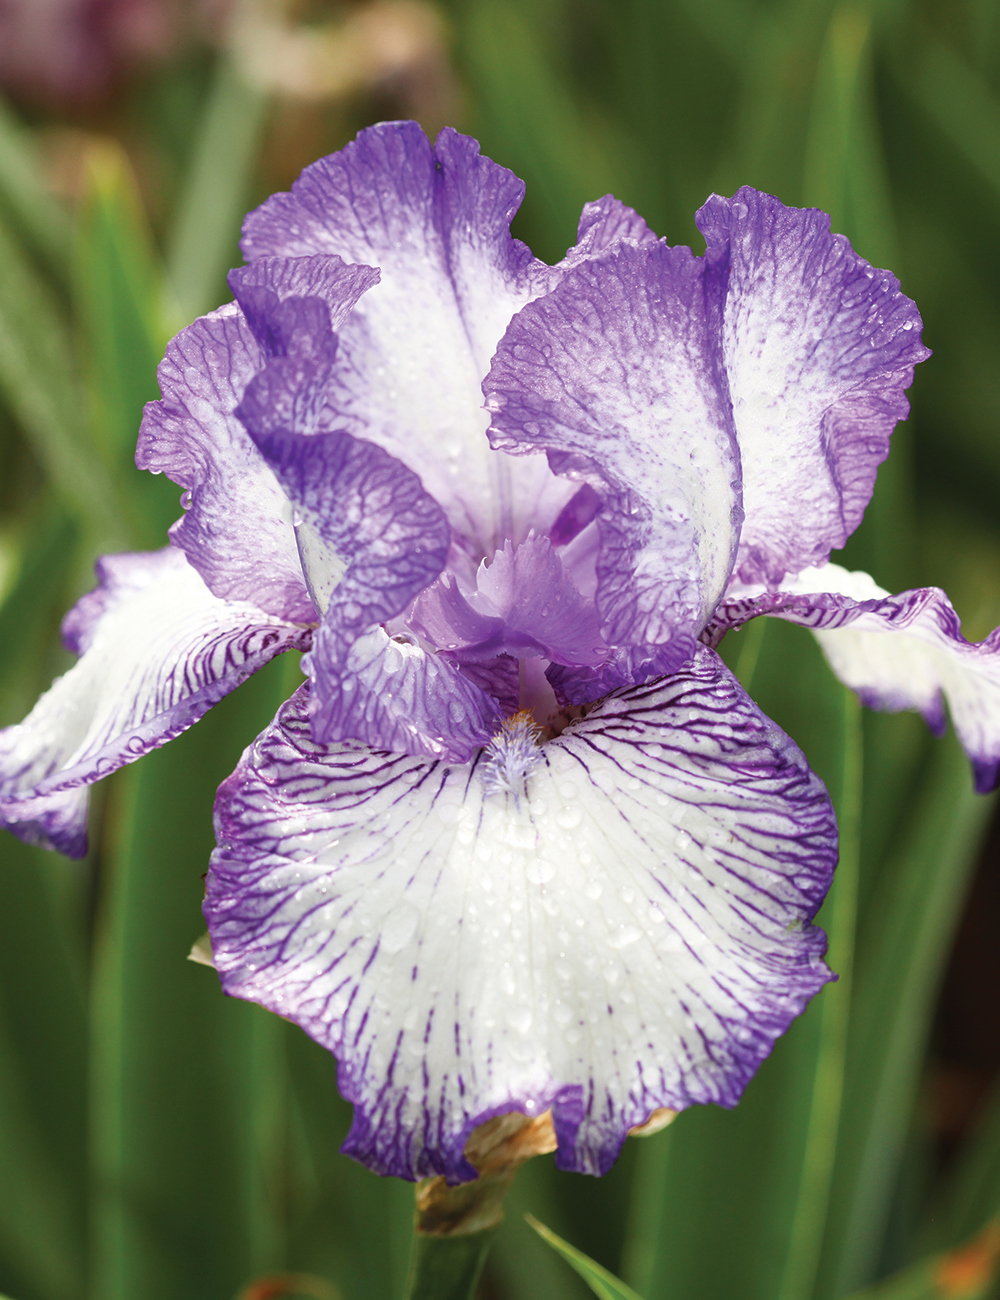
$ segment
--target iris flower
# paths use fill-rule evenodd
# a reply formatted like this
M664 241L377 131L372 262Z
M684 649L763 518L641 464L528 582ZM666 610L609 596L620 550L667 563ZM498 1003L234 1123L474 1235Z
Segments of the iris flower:
M814 628L838 676L876 708L917 708L939 729L945 699L983 790L995 784L1000 763L1000 634L970 646L944 593L931 589L892 595L828 562L860 521L923 348L920 316L893 276L866 264L819 211L793 209L748 187L699 211L705 255L659 241L636 213L609 196L584 207L577 243L556 267L541 263L508 232L524 187L450 129L432 145L413 122L374 126L247 217L232 302L183 330L170 345L140 432L137 463L182 485L184 511L163 551L103 558L97 587L66 618L66 643L81 656L21 724L0 734L1 814L14 833L74 855L84 852L87 785L179 733L274 654L299 648L306 679L220 789L205 909L223 989L288 1016L338 1057L340 1088L356 1109L345 1150L381 1174L473 1176L462 1149L475 1126L502 1113L552 1114L561 1168L604 1173L630 1131L659 1109L734 1102L775 1040L829 978L823 933L812 924L837 861L836 823L827 793L795 744L758 710L712 648L726 630L764 613Z

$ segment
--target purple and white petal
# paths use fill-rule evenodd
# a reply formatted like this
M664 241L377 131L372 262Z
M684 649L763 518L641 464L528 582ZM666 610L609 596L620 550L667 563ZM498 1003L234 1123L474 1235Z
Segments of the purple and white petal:
M890 433L910 409L904 393L912 382L915 365L931 354L921 343L921 317L890 272L875 269L857 255L844 236L830 234L830 218L819 210L788 208L772 197L745 186L730 199L712 196L695 218L707 242L706 259L728 277L723 331L725 360L742 463L744 519L736 570L744 581L776 586L784 576L824 561L857 528L872 492L878 465L888 456Z
M319 298L329 310L328 328L338 331L364 292L379 282L378 268L346 264L341 258L326 254L300 258L261 258L250 265L229 271L228 283L263 351L270 356L283 354L288 351L288 340L275 330L274 308L290 298Z
M609 194L584 205L578 225L577 242L559 265L559 269L567 269L581 261L595 256L623 240L640 245L656 244L658 238L638 213Z
M98 563L99 590L84 597L66 619L66 644L82 653L78 663L54 683L23 722L0 732L0 823L25 839L80 857L86 850L86 792L82 788L182 733L223 697L282 650L308 647L309 630L275 619L247 602L224 602L212 594L180 550L170 547L160 552L107 556Z
M363 742L377 750L464 762L491 737L502 716L496 699L446 657L430 654L405 634L390 635L379 626L355 640L332 671L328 662L315 663L322 650L322 627L316 639L321 643L302 662L304 672L323 689L319 705L310 700L310 715L314 734Z
M317 739L328 741L352 736L378 744L367 732L346 731L343 693L353 675L347 668L348 650L363 634L401 613L443 570L450 546L450 529L444 514L415 473L377 444L340 432L305 435L280 427L282 411L297 428L296 411L311 383L309 372L321 373L325 363L289 356L276 359L250 385L239 413L291 503L296 537L309 592L322 617L310 658L313 722Z
M162 399L147 405L140 431L136 462L139 468L165 474L186 489L182 500L187 512L171 529L172 542L182 549L214 595L231 600L249 600L266 612L294 622L315 621L316 616L303 580L287 498L235 412L249 382L268 361L238 306L234 302L197 321L174 337L158 370Z
M945 700L958 737L973 764L977 789L985 794L1000 782L1000 628L980 643L970 643L962 636L960 621L945 593L937 588L916 589L891 596L867 575L830 564L804 571L778 592L736 588L721 605L708 637L717 642L724 631L760 614L772 615L812 628L838 678L854 690L865 705L887 711L918 710L938 735L945 728Z
M364 296L342 326L329 427L338 427L380 444L421 475L426 489L443 505L453 527L468 543L477 561L511 538L519 541L531 526L547 529L572 491L552 475L542 456L524 462L490 454L480 384L497 343L514 312L547 286L557 272L533 258L527 247L510 237L509 224L523 197L523 184L510 172L480 155L477 142L446 129L433 146L415 122L370 127L345 149L306 168L289 193L275 195L246 219L242 247L247 260L327 254L379 267L382 281Z
M453 579L446 575L422 593L415 606L410 624L433 643L463 661L485 661L502 654L516 659L537 656L563 664L596 665L606 657L607 647L602 643L595 605L580 594L548 539L532 534L516 548L509 543L479 569L476 589L467 600Z
M218 846L208 878L205 910L224 989L292 1018L339 1057L339 1087L356 1108L345 1150L378 1172L411 1178L433 1173L470 1178L462 1147L475 1124L503 1111L553 1112L561 1168L606 1172L631 1128L657 1108L713 1102L732 1106L775 1040L827 979L824 934L811 925L836 861L836 826L828 796L796 747L756 709L713 652L702 649L684 673L609 697L585 719L539 749L522 717L513 719L471 764L453 765L313 742L304 692L290 700L221 789L216 807Z
M719 347L719 319L714 280L688 249L626 242L568 272L555 290L520 311L503 337L484 385L494 446L513 451L545 449L554 468L589 482L601 493L596 597L605 639L615 646L670 647L669 668L679 667L690 657L697 637L729 581L738 538L740 515L739 463Z

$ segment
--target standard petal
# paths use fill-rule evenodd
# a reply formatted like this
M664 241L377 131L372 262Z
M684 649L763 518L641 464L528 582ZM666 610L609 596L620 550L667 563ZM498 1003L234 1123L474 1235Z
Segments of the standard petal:
M186 514L170 529L173 542L184 551L214 595L231 600L248 600L269 613L293 621L309 621L317 618L303 580L287 499L235 412L246 388L267 360L237 304L229 304L180 332L169 345L158 371L162 399L147 405L140 431L136 462L139 468L165 474L185 489Z
M725 360L742 463L744 520L736 569L743 580L775 586L783 576L824 561L857 528L871 495L878 465L887 457L892 429L910 410L904 392L913 381L914 366L931 354L921 343L921 317L890 272L874 269L854 252L844 236L830 234L830 218L819 210L788 208L770 196L745 186L730 199L713 196L695 217L707 243L707 259L728 277L723 332Z
M104 557L98 564L99 589L82 599L66 620L66 642L82 654L78 663L54 683L23 722L0 732L0 823L23 838L80 857L86 850L86 792L80 789L180 734L223 697L282 650L308 647L309 630L275 619L249 603L221 601L211 593L180 550L171 547L159 552Z
M739 464L718 344L719 320L713 280L688 249L626 242L568 272L555 290L523 309L512 321L498 349L485 385L493 445L514 451L545 449L555 467L589 481L601 494L597 600L605 640L617 647L648 647L649 655L667 648L671 670L688 660L698 635L729 581L739 531Z
M758 711L711 651L701 650L685 673L615 695L539 750L517 721L471 764L456 766L312 742L303 695L290 700L220 790L216 808L218 846L208 878L205 909L224 989L290 1017L339 1057L339 1085L356 1110L345 1150L377 1171L411 1178L432 1173L471 1177L461 1151L472 1128L489 1116L515 1109L534 1115L552 1107L562 1167L597 1173L609 1168L630 1129L657 1108L709 1102L732 1105L779 1034L830 976L822 961L826 937L810 924L829 883L836 856L836 826L827 794L794 745Z
M479 385L512 314L548 285L557 272L533 258L526 246L510 237L509 224L523 197L523 185L509 171L480 156L477 142L446 129L433 147L417 123L385 123L363 131L353 144L307 168L289 193L275 195L246 219L242 247L247 260L326 253L381 268L381 283L367 293L343 325L331 401L338 427L380 444L418 473L478 559L489 555L509 537L520 541L530 525L548 527L570 494L539 456L526 462L490 453Z
M724 631L764 613L812 628L837 676L870 707L887 711L918 710L938 735L945 727L945 700L958 737L973 765L977 790L986 794L1000 783L1000 628L980 643L970 643L962 636L960 621L945 593L937 588L916 589L891 596L867 575L831 564L803 571L781 591L735 590L720 606L706 639L717 643Z
M655 244L658 238L638 213L609 194L598 200L584 204L578 225L577 244L569 250L559 268L567 268L578 262L594 256L623 240L638 244Z

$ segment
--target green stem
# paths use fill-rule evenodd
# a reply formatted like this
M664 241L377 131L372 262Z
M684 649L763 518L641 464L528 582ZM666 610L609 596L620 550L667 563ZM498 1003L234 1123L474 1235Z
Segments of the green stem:
M410 1269L405 1300L472 1300L496 1229L492 1228L477 1233L452 1236L434 1236L415 1234L411 1251Z

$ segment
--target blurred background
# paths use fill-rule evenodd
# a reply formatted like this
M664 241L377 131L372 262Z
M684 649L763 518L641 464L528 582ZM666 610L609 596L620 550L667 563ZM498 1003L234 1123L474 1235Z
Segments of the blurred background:
M639 210L659 234L702 251L692 216L708 195L751 183L794 205L820 205L866 259L894 270L921 309L934 358L917 371L911 420L899 429L865 521L841 558L891 588L945 586L973 641L1000 624L1000 0L48 0L0 0L0 725L17 721L70 658L57 639L61 614L90 583L97 552L163 545L180 490L131 466L142 403L158 396L154 370L171 333L224 300L243 213L374 120L415 116L429 133L454 124L528 183L514 232L552 262L573 242L581 204L610 191ZM526 1209L654 1300L831 1300L856 1293L898 1300L995 1296L1000 1239L1000 836L991 799L977 799L954 740L932 741L918 717L863 715L802 629L760 622L731 637L723 652L760 703L802 746L833 792L843 835L838 882L822 914L839 977L783 1039L735 1112L695 1109L657 1137L633 1142L604 1181L557 1173L545 1157L521 1172L480 1290L484 1300L571 1300L589 1293L522 1220ZM95 796L90 857L76 864L4 838L0 857L0 1289L17 1300L251 1300L289 1295L395 1300L403 1294L413 1212L410 1185L376 1178L337 1153L351 1116L336 1092L334 1061L290 1024L221 995L214 972L184 959L204 928L199 909L215 788L299 678L287 655L218 706L194 731L104 783Z

